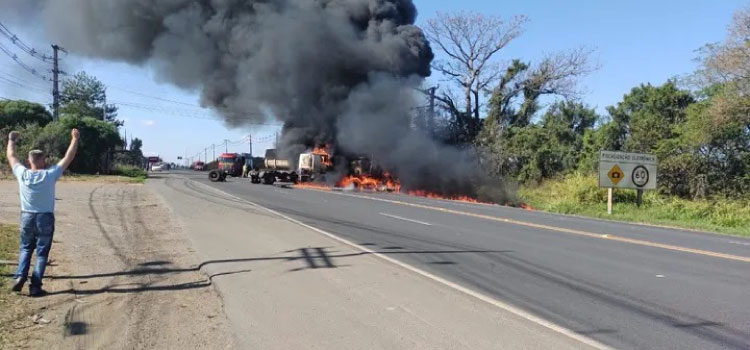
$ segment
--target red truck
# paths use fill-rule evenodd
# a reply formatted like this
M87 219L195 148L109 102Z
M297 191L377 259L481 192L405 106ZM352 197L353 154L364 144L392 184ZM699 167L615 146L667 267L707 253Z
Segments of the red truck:
M197 171L203 171L205 168L205 163L201 161L196 161L191 165L191 169Z
M227 176L238 177L243 176L243 166L247 165L248 170L252 168L252 158L250 154L224 153L219 156L218 161L217 169L213 170L209 173L209 179L212 181L224 181Z

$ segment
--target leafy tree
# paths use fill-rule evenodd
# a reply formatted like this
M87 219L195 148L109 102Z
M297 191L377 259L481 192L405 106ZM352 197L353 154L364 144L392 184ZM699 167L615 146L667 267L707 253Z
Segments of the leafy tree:
M599 118L594 110L576 102L559 102L550 106L540 122L524 126L514 125L500 127L498 119L489 119L480 138L483 162L494 175L514 177L522 182L537 181L560 174L576 170L583 156L584 136L589 134Z
M687 108L695 101L690 92L679 89L674 81L669 81L663 85L656 88L650 85L642 85L631 90L617 106L609 111L614 115L622 115L617 118L629 121L628 138L625 144L625 150L636 152L658 152L667 153L673 150L665 140L673 139L679 136L679 128L686 119ZM666 149L659 149L666 146Z
M77 128L81 133L81 141L78 153L69 170L76 173L106 173L109 169L111 152L117 147L122 147L123 143L114 124L88 117L82 117L78 115L65 115L56 123L50 123L39 133L35 140L36 147L43 150L52 157L64 154L70 139L70 129Z
M106 88L104 84L95 77L88 75L84 71L76 74L73 78L63 81L61 99L61 112L64 114L84 116L93 118L113 123L118 126L123 125L121 121L116 120L117 114L117 106L106 103Z
M5 135L11 129L33 124L43 126L52 121L52 116L42 105L22 100L8 100L6 101L0 101L0 129Z
M669 193L685 196L690 193L689 176L695 160L690 156L682 137L683 127L687 117L688 108L696 101L689 91L678 88L675 81L671 80L660 86L642 85L634 88L615 106L608 107L609 121L585 138L583 148L585 155L580 166L581 170L590 171L595 169L599 150L638 152L655 154L659 159L659 182L663 190Z
M747 194L750 190L750 98L738 91L736 86L730 85L716 86L704 91L708 95L689 109L687 115L687 120L683 128L684 133L683 141L690 153L690 173L688 178L691 192L694 196L704 196L717 193L732 196Z
M131 162L131 164L138 165L142 165L143 156L142 147L143 143L141 139L136 138L131 141L129 150L129 154Z

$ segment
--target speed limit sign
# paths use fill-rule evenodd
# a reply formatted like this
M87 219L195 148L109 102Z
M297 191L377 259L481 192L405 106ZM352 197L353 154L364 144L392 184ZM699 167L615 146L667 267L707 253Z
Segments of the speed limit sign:
M632 181L634 185L640 188L644 187L649 181L649 172L645 166L639 165L634 168L632 172Z
M603 188L626 188L640 190L653 190L657 188L657 181L658 162L656 156L648 154L619 152L605 151L601 151L599 162L599 186Z

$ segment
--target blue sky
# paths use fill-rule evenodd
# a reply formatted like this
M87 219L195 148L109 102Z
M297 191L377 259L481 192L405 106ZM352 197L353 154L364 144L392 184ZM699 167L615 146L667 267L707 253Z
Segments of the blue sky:
M633 87L643 83L660 84L670 78L691 73L695 68L695 50L707 43L721 41L734 11L748 5L748 1L730 0L711 1L689 0L633 0L627 1L571 0L502 1L498 0L414 0L419 12L419 23L439 12L467 10L508 17L523 14L529 17L524 33L497 56L502 60L519 59L534 62L545 54L582 46L596 49L595 57L602 67L581 81L584 102L603 112L605 107L616 103ZM156 80L148 68L81 58L70 55L65 60L65 69L72 72L83 70L96 76L109 86L108 98L120 106L119 117L127 123L120 132L143 139L145 152L161 155L167 161L176 161L177 156L194 155L212 144L218 144L217 153L224 148L224 140L239 141L252 134L255 140L265 139L253 145L256 155L272 145L277 126L263 125L245 129L226 129L210 110L199 109L197 91L183 91ZM7 57L0 53L0 98L23 98L42 103L51 101L48 84L26 73ZM38 26L32 26L22 20L0 12L0 20L32 46L46 48L44 37ZM248 143L239 142L229 147L229 151L249 151ZM22 56L19 50L19 58L41 69L43 64L36 65L32 58ZM14 47L0 37L0 44L8 48ZM430 77L434 82L446 86L438 77ZM212 157L212 148L207 154Z

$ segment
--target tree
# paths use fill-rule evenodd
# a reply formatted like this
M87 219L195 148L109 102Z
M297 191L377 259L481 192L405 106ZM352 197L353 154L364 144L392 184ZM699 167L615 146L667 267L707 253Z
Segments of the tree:
M573 50L549 55L543 58L537 65L533 66L529 63L524 63L519 60L514 60L501 77L497 86L493 89L490 97L488 119L497 119L496 127L524 126L529 125L540 108L538 101L542 95L555 95L570 100L578 96L577 82L579 78L598 68L590 63L590 56L593 51L583 48Z
M97 119L113 123L117 126L121 126L123 122L116 120L118 108L114 105L106 104L106 88L104 84L95 77L88 75L84 71L76 74L73 78L63 81L61 99L61 113L67 114L91 117Z
M576 170L585 155L582 151L584 146L584 138L589 135L599 118L594 110L579 103L570 101L557 102L548 108L541 121L527 125L514 125L503 127L498 126L499 119L495 118L488 120L480 137L482 160L494 176L513 177L522 182L531 182Z
M719 84L731 84L744 93L750 92L750 6L736 12L729 28L728 36L724 42L706 45L701 51L702 56L698 58L702 64L702 68L697 76L704 87Z
M81 133L81 141L78 154L69 169L76 173L107 173L109 170L111 151L122 146L123 142L114 124L89 117L83 117L79 115L64 115L58 123L50 123L43 129L35 141L37 148L42 149L52 156L63 155L70 139L70 129L77 128Z
M480 13L460 12L455 14L437 13L435 18L428 20L425 30L428 39L433 45L437 45L447 56L447 60L436 60L432 67L461 86L463 91L465 115L479 119L479 94L497 79L499 72L499 66L493 59L496 54L521 34L522 25L528 20L525 16L515 16L507 21L497 16L487 16Z
M42 105L22 100L5 100L0 102L0 144L5 145L7 141L7 136L11 130L16 130L21 132L22 138L19 144L18 149L19 154L24 154L31 150L33 146L35 137L43 127L52 121L52 116ZM4 149L0 154L0 170L4 171L10 171L7 167L7 161Z
M43 126L52 121L52 116L42 105L22 100L9 100L5 101L0 101L0 131L2 131L5 136L10 129L32 124Z
M141 165L143 158L142 146L143 144L142 140L138 138L134 138L130 144L129 153L131 164L137 165Z

